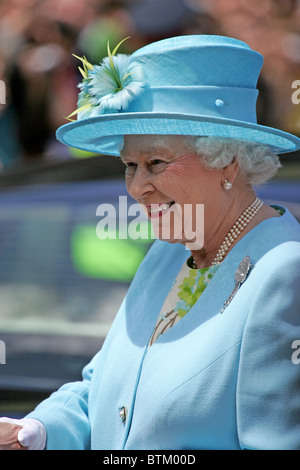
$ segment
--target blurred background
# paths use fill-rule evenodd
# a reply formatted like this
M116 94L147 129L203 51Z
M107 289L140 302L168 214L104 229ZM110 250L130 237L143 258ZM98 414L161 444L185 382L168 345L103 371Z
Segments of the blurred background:
M99 348L137 268L152 242L146 240L137 243L121 240L101 242L96 238L96 207L102 203L113 203L117 209L119 194L127 195L123 180L123 164L116 158L89 154L60 144L55 138L56 128L68 122L66 118L77 106L78 84L81 80L77 61L72 55L86 56L91 63L98 63L107 53L107 40L113 47L126 37L131 36L118 50L127 54L151 42L172 36L190 34L215 34L229 36L242 40L263 54L265 60L259 82L258 123L273 126L300 136L300 105L292 102L293 82L300 79L300 0L156 0L0 0L0 79L5 85L5 103L0 99L0 336L6 345L6 365L0 365L0 415L22 416L40 400L64 382L80 378L81 368ZM281 158L284 165L272 183L257 189L266 201L283 202L300 219L300 152Z

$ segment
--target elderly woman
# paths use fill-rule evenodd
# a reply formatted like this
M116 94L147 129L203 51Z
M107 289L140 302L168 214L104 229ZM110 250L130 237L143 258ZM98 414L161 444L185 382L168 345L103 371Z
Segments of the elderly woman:
M129 58L111 52L101 66L92 66L83 58L84 79L80 87L78 119L58 130L58 138L64 143L88 150L121 156L126 166L127 191L144 207L159 237L140 266L101 350L83 370L83 381L64 385L23 420L2 419L0 430L2 448L65 449L300 449L300 368L292 362L293 342L300 339L300 232L298 223L285 207L267 206L256 195L252 186L266 181L275 174L280 165L277 154L291 152L300 148L299 138L278 130L258 125L255 118L256 84L263 57L242 42L229 38L209 36L189 36L164 40L142 48ZM109 87L112 79L119 80L113 91Z

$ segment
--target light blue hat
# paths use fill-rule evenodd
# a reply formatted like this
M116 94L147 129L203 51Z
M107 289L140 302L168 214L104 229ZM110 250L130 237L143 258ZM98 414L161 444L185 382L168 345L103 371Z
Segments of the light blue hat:
M156 42L141 48L131 55L116 54L117 48L111 53L108 47L108 56L100 65L92 66L84 57L81 71L84 78L79 86L80 90L78 102L77 120L60 127L57 132L57 138L66 145L92 152L118 156L123 144L123 136L130 134L151 134L215 136L249 141L270 146L277 153L288 153L300 149L300 138L277 129L257 124L256 103L258 94L257 81L263 62L263 56L241 41L226 37L207 35L190 35L176 37Z

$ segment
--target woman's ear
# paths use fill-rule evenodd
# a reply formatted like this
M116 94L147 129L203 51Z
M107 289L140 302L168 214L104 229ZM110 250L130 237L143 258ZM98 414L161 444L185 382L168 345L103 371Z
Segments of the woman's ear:
M233 184L239 171L239 164L236 158L234 158L232 162L228 165L222 169L222 185L226 184L226 182L229 183Z

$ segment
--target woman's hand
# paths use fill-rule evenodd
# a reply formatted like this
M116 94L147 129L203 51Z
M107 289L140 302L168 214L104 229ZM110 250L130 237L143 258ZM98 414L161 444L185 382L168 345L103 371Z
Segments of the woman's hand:
M22 428L23 427L18 425L5 422L0 422L0 450L25 450L26 448L21 446L18 440L18 434L19 432Z
M0 450L44 450L46 445L46 430L43 424L39 421L35 419L30 419L26 418L22 419L15 419L4 417L0 418Z

